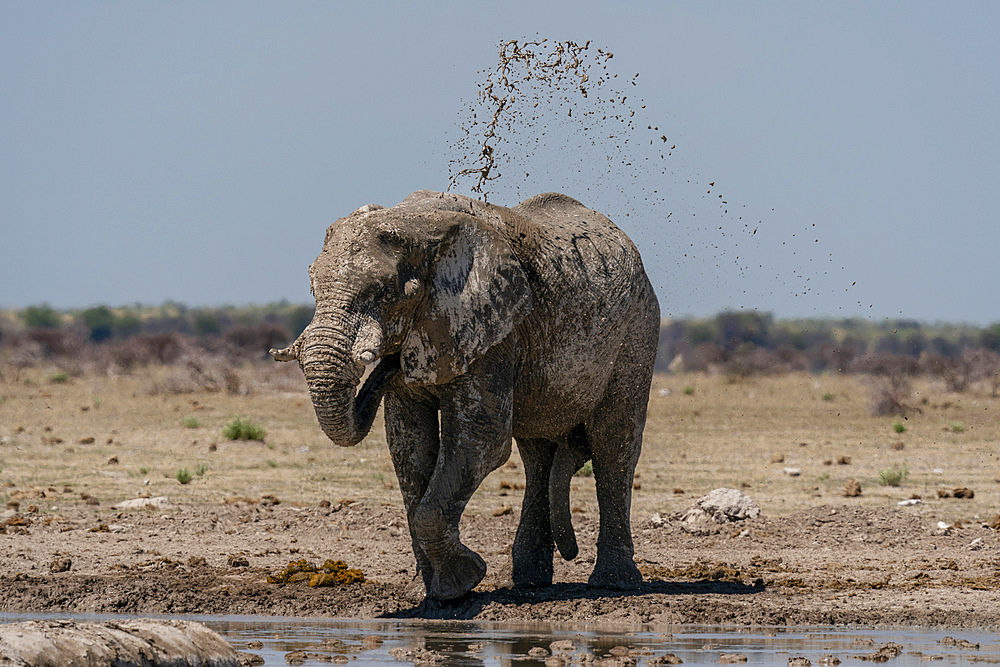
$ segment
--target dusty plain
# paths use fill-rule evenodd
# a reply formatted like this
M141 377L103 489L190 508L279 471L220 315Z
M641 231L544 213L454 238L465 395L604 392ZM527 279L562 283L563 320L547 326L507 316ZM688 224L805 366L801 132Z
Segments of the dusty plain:
M910 402L921 410L903 418L868 416L868 387L863 376L797 374L734 380L710 375L656 376L633 498L634 557L646 581L641 591L624 594L585 586L594 559L598 514L593 477L574 477L571 500L581 554L571 563L557 558L554 587L532 590L511 589L510 549L519 514L523 473L515 446L510 462L490 475L469 504L462 526L463 539L488 562L489 574L470 598L453 605L422 605L403 511L380 420L369 437L354 449L330 445L316 424L301 375L293 365L256 365L238 368L230 393L199 390L181 367L157 367L127 375L54 376L58 368L6 372L0 384L0 612L79 612L249 614L359 618L410 617L618 624L632 628L678 624L927 626L1000 629L1000 458L1000 400L980 389L954 395L932 380L917 381ZM707 492L722 487L741 489L762 507L762 516L699 536L685 531L676 517ZM363 571L367 582L331 587L268 583L266 576L301 558L317 564L338 559ZM226 440L221 428L236 415L248 416L266 429L265 441ZM168 499L159 509L116 509L117 503L143 497ZM898 487L878 484L879 472L905 466L908 474ZM972 489L972 498L938 497L959 488ZM861 496L844 496L850 480L861 483ZM189 471L190 482L178 482L179 469Z

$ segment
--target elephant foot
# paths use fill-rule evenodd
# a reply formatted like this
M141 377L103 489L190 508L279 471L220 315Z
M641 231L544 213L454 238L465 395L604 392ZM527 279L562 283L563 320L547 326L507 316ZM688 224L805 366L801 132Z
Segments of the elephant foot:
M484 560L476 553L463 545L458 544L458 549L440 560L439 566L435 568L432 580L428 590L428 596L436 600L443 601L456 600L465 596L484 578L487 568Z
M512 580L515 588L551 587L553 576L553 550L549 549L523 554L519 554L516 550L513 560L513 569Z
M642 583L642 576L632 559L627 557L613 558L599 558L594 569L588 581L588 586L616 590L636 590L640 588Z

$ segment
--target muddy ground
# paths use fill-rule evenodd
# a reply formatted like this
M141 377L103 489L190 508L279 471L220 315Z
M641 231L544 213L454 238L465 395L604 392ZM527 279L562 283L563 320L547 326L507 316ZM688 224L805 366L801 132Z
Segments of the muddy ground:
M472 518L462 525L469 544L487 559L489 575L469 599L454 605L423 605L401 509L364 506L298 507L264 501L119 512L75 509L42 519L26 514L0 538L0 611L89 612L195 614L253 614L368 618L413 617L507 621L566 621L658 626L681 623L756 624L854 624L1000 628L1000 543L993 529L977 524L944 531L929 528L917 517L895 509L874 509L826 504L785 517L752 519L709 536L689 535L674 521L657 527L641 520L635 524L636 560L646 580L641 591L626 594L587 588L585 581L593 564L596 521L588 517L575 521L582 552L573 563L557 562L556 586L534 590L512 590L510 582L510 544L518 514ZM311 589L306 582L283 585L266 583L267 575L302 557L317 564L333 556L364 572L366 583Z
M646 580L641 591L627 594L591 589L585 583L593 565L598 517L592 477L574 478L572 496L580 554L572 563L557 559L554 587L532 590L511 589L510 547L518 520L523 476L517 456L486 480L470 504L462 525L463 539L488 562L488 576L469 598L455 605L423 605L401 504L380 428L358 447L343 450L329 445L318 430L306 394L294 377L237 394L164 388L164 377L77 377L55 384L41 374L0 386L0 612L108 612L138 614L253 614L366 618L413 617L663 626L680 623L795 625L832 624L1000 628L1000 541L997 534L1000 467L996 461L1000 401L987 395L952 395L931 384L918 385L912 400L924 407L899 430L894 418L868 416L862 381L843 377L794 376L735 382L703 376L657 377L633 501L634 556ZM762 515L703 536L686 532L676 518L699 497L718 487L740 488L760 503ZM334 587L268 583L266 576L301 558L318 564L334 558L362 571L367 581ZM264 442L229 441L219 436L223 425L235 414L253 415L269 430ZM169 499L158 509L116 509L118 503L144 495ZM909 471L898 487L878 484L880 472L897 463ZM939 497L938 492L968 487L976 492L972 498ZM862 495L845 497L845 483L858 479ZM192 473L186 484L177 479L181 466ZM898 505L918 495L919 504Z

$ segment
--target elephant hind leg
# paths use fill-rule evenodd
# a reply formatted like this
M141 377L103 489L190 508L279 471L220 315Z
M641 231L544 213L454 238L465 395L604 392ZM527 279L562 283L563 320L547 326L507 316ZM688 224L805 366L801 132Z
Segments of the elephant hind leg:
M525 470L525 487L520 520L512 549L513 581L516 588L548 586L552 584L554 544L550 520L549 478L557 442L542 438L535 439L517 438L517 445Z
M630 524L631 494L635 469L640 453L652 372L652 358L643 351L631 351L618 359L617 369L610 381L602 401L587 427L592 446L592 462L600 513L597 560L589 582L592 586L622 590L637 589L641 584L642 578L633 560L634 550Z

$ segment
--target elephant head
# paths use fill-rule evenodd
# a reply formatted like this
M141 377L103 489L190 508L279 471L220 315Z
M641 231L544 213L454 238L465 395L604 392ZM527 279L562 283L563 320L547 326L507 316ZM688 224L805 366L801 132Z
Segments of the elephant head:
M277 361L297 360L305 375L319 424L328 437L339 446L353 446L368 434L379 403L394 375L401 370L405 382L420 385L442 384L465 372L470 364L509 333L533 307L527 277L507 241L496 228L475 214L467 198L423 191L415 193L393 208L368 205L333 223L327 231L322 252L308 269L316 307L312 321L288 348L270 351ZM366 367L378 362L361 389L356 391Z

